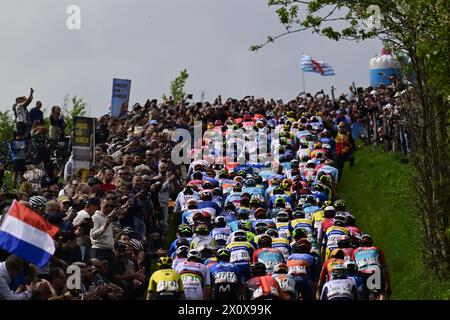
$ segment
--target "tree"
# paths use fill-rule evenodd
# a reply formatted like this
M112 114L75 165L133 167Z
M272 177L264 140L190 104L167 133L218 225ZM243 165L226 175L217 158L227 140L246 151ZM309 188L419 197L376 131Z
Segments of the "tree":
M70 135L72 131L73 125L73 118L78 117L82 117L86 116L87 103L82 100L84 99L79 98L75 95L70 98L67 94L64 99L63 108L67 125L65 134Z
M178 104L179 100L184 100L186 93L184 92L184 88L189 75L186 69L185 69L181 71L180 71L179 75L171 82L170 88L170 92L174 105ZM165 94L164 94L162 98L166 101L169 100Z
M15 129L15 123L9 111L0 112L0 126L1 130L0 131L0 149L1 157L3 161L9 161L9 148L7 147L7 143L10 143L13 138L14 133Z
M267 0L268 5L275 8L280 22L285 28L284 32L275 36L269 36L265 42L251 46L250 50L256 51L284 36L307 30L336 41L343 40L360 41L372 38L379 38L386 48L400 56L409 58L398 60L404 70L410 68L416 79L402 97L402 104L407 120L407 127L412 143L412 162L416 171L412 180L415 191L417 212L422 230L424 261L440 278L448 278L450 271L450 241L449 237L450 199L449 116L450 118L449 98L450 94L448 76L450 72L450 65L446 61L450 55L449 35L450 25L448 2L444 0L357 0L313 0L309 1L293 0Z

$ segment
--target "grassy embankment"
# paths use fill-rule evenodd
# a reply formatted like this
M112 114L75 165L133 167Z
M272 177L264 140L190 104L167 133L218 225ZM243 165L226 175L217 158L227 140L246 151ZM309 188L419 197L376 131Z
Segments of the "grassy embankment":
M356 162L355 167L351 169L346 165L344 172L343 179L338 188L339 196L346 200L348 209L356 216L358 224L364 232L372 235L374 239L374 244L380 247L384 250L391 276L393 294L391 299L450 299L450 282L440 282L423 266L420 245L420 238L418 222L414 212L413 193L408 183L411 176L411 169L410 164L404 163L404 157L399 154L385 153L380 150L375 151L370 147L364 147L355 154Z

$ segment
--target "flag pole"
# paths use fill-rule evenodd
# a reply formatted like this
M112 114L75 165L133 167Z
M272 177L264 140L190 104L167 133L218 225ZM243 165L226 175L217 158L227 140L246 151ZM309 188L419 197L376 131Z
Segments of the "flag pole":
M302 67L302 77L303 87L303 91L306 95L305 84L305 73ZM301 59L303 59L303 57L304 53L302 51L301 55Z
M306 95L305 82L305 73L302 69L303 79L303 93L304 91Z

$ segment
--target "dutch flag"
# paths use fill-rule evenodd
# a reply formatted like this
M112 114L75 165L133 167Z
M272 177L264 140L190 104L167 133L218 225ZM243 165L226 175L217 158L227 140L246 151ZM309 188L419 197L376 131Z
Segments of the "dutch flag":
M331 76L335 75L335 73L332 67L328 64L323 62L324 61L319 61L313 60L310 56L306 55L302 55L301 64L301 69L305 72L310 72L317 73L323 76Z
M25 260L31 262L41 268L45 266L55 252L54 236L58 233L59 228L50 224L41 216L15 200L14 200L0 227L0 248L21 257Z

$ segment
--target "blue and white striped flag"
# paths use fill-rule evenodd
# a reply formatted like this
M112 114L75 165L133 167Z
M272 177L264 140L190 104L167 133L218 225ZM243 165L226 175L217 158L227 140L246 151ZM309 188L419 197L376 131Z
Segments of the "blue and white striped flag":
M335 73L332 67L328 64L323 62L324 61L319 61L313 60L310 56L306 55L302 55L301 64L301 69L305 72L310 72L317 73L323 76L331 76L335 75Z

